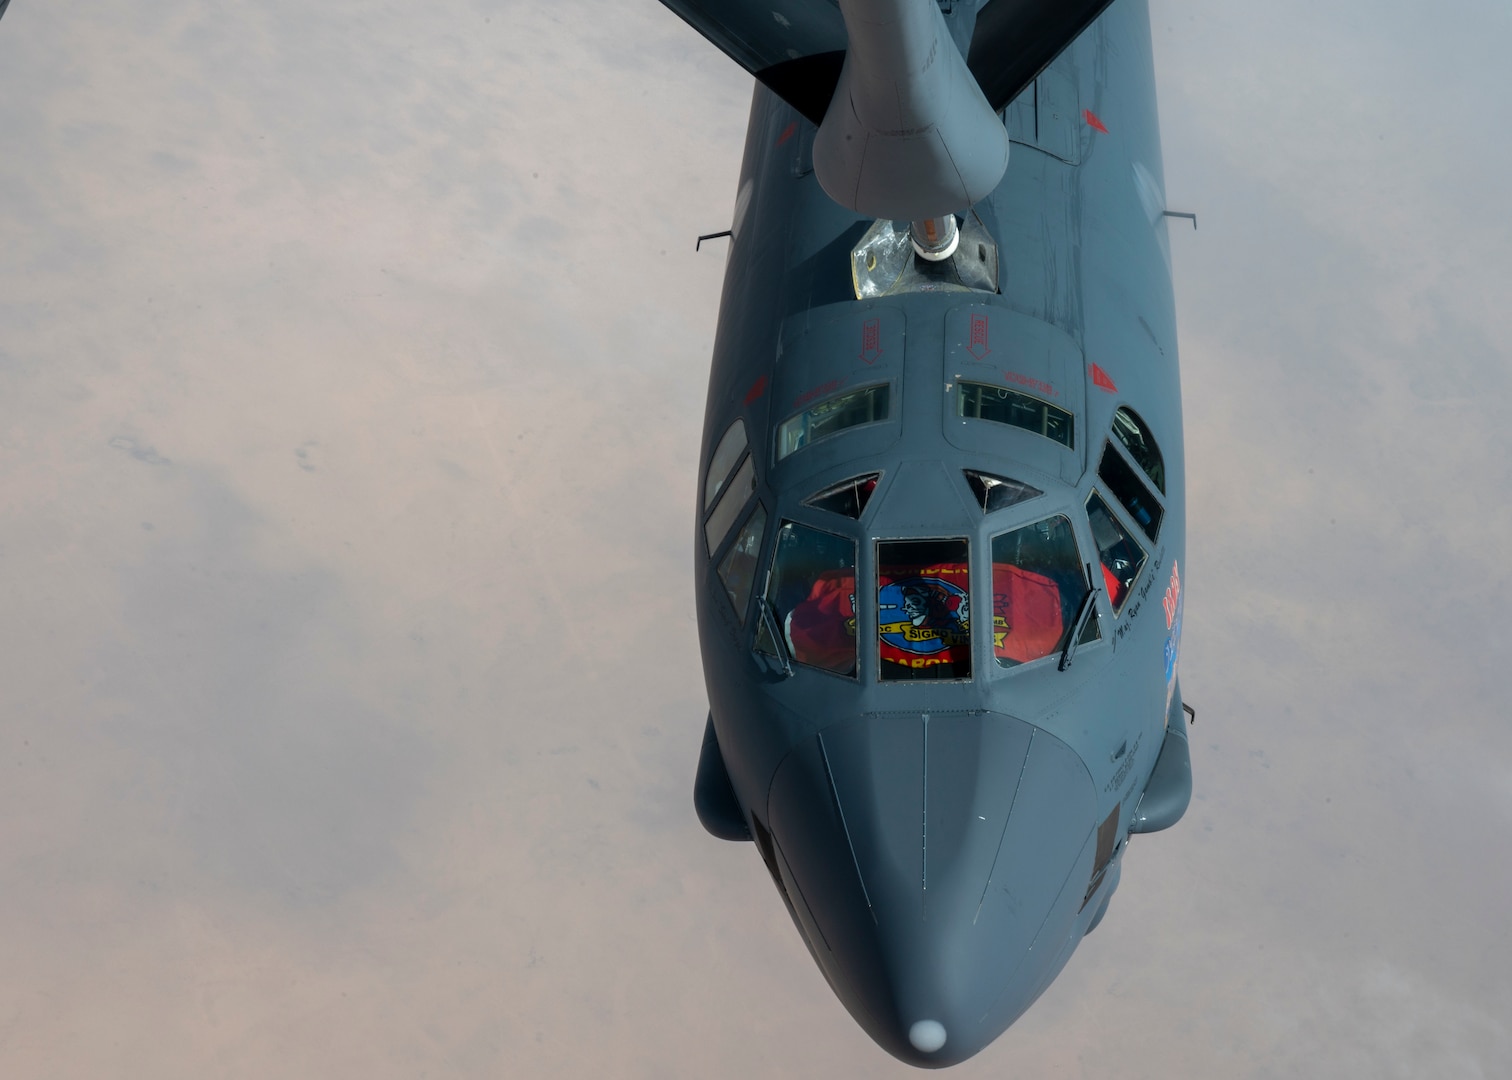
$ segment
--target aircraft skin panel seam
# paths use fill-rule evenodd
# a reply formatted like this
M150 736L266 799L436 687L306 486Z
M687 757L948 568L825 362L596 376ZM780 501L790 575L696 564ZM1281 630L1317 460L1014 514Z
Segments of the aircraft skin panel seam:
M874 924L877 922L877 916L868 891L865 878L859 862L841 801L835 783L827 750L822 733L816 736L830 794L840 820L855 871Z
M1023 780L1034 745L1038 730L1033 729L1015 783L1015 788L1008 812L1005 817L998 844L991 867L973 918L973 926L977 923L990 890L1009 824L1012 818L1013 811L1016 807Z
M1056 895L1058 899L1063 896L1075 870L1080 864L1089 844L1095 835L1096 827L1094 826L1082 846L1076 858L1064 876ZM1053 908L1042 919L1020 965L1034 954L1051 916L1055 912ZM994 1011L998 1003L1012 988L1011 983L1005 986L984 1012L981 1019L983 1020Z

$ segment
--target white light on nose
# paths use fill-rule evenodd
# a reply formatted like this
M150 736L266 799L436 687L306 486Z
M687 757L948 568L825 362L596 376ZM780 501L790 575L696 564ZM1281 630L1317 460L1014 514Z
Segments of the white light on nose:
M932 1053L939 1050L946 1043L946 1031L942 1024L933 1020L921 1020L914 1023L909 1030L909 1040L916 1049L925 1053Z

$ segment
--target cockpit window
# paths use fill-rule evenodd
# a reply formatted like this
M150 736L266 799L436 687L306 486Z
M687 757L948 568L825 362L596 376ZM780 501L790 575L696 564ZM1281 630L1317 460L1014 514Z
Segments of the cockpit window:
M747 500L755 488L754 466L752 457L748 456L733 478L729 486L720 494L712 512L705 523L706 546L711 556L716 550L739 515Z
M1114 415L1113 430L1134 460L1144 471L1161 494L1165 494L1165 476L1162 456L1146 425L1137 414L1125 407L1120 407Z
M961 381L958 385L958 416L987 420L1012 426L1041 435L1069 448L1073 446L1074 419L1071 413L1034 397L998 386Z
M842 515L854 519L859 519L875 489L880 476L878 472L848 479L821 491L805 500L803 505Z
M706 478L704 504L705 512L709 509L729 477L730 471L748 445L744 421L737 418L721 438L710 460Z
M778 461L808 445L852 427L885 420L889 417L890 388L886 383L856 390L824 401L784 421L779 428L776 456Z
M1098 469L1099 478L1144 532L1153 540L1157 538L1164 511L1147 486L1108 441Z
M993 651L999 666L1012 667L1063 651L1089 588L1069 517L1058 515L994 537L991 543L993 582ZM1088 620L1082 643L1098 637L1097 619Z
M762 541L766 519L765 508L758 503L733 544L719 564L718 573L740 621L744 623Z
M1030 485L1004 477L964 469L965 476L974 494L986 513L991 513L1043 495L1041 490Z
M794 663L853 677L858 666L855 607L855 568L856 554L855 541L792 522L784 522L778 534L766 596L774 622L785 640L787 654ZM760 651L775 653L769 635L757 641Z
M878 624L881 679L885 681L916 679L968 679L971 675L968 542L964 539L930 539L878 542Z
M1103 577L1115 614L1120 611L1146 558L1145 552L1130 536L1114 516L1098 493L1094 491L1087 500L1087 512L1094 539L1098 547Z

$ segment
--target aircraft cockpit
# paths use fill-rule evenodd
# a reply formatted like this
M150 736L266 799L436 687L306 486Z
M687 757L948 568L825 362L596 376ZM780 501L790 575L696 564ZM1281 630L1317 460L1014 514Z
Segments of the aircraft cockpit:
M704 538L727 599L753 653L783 677L801 668L853 680L884 683L911 680L965 681L990 675L973 666L973 573L986 573L989 626L976 621L976 634L990 633L991 669L1002 672L1056 656L1064 669L1077 649L1105 636L1097 595L1115 620L1121 614L1157 540L1163 515L1164 463L1144 420L1127 407L1119 407L1101 447L1094 485L1081 498L1065 484L1041 478L1038 485L983 469L962 469L955 480L984 516L959 535L896 537L869 531L863 520L874 497L886 488L887 469L857 473L802 495L774 521L756 491L756 460L743 419L731 423L711 455L704 495ZM779 463L809 446L890 419L894 395L886 382L839 392L803 408L776 425L772 459ZM1067 448L1074 446L1075 416L1049 401L1000 386L961 381L955 390L957 416L1028 431Z

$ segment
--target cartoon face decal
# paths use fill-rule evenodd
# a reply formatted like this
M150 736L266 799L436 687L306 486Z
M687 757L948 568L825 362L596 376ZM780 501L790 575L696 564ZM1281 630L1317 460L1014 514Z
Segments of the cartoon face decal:
M881 679L965 679L971 676L971 657L968 542L963 538L885 541L878 543L878 643Z
M929 655L952 649L958 644L969 640L969 599L962 587L940 577L920 576L884 584L879 591L879 631L883 642L907 653Z

